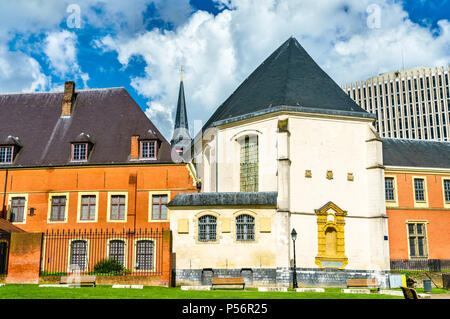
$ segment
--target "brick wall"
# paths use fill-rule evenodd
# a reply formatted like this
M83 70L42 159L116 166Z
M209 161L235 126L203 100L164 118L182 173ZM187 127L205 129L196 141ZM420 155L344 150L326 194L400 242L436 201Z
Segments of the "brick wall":
M11 236L9 257L8 270L8 274L5 283L26 283L35 284L39 283L40 266L41 262L42 245L43 233L12 233Z

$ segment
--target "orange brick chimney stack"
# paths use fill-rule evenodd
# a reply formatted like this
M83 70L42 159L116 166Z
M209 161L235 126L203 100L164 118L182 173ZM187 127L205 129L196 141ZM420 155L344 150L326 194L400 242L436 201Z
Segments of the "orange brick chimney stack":
M139 159L139 136L137 135L133 135L131 138L131 148L130 159Z
M73 106L75 93L75 82L71 81L66 81L65 83L64 90L64 94L62 102L62 108L61 117L70 117L73 110Z

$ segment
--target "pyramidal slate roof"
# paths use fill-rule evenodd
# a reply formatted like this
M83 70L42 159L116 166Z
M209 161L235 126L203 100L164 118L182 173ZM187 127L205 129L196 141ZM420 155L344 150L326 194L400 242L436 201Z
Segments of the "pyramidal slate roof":
M184 128L188 129L188 125L186 107L185 99L184 88L183 80L180 81L179 93L178 98L176 115L174 129L180 128Z
M47 166L138 163L130 159L131 143L131 135L138 135L142 138L150 137L159 141L158 145L157 160L148 161L152 163L172 162L170 145L129 94L124 88L108 88L102 89L76 90L73 111L70 117L61 117L61 107L64 92L44 92L0 94L0 144L5 145L10 144L19 145L19 151L12 164L1 164L0 167L24 167ZM94 145L87 161L80 163L71 162L71 142L88 141ZM139 159L139 163L147 162Z
M383 138L383 162L385 166L408 167L435 168L450 168L450 142L428 141L422 140L400 139Z
M207 122L204 129L216 122L222 123L229 119L243 117L266 111L276 111L284 107L290 110L304 112L339 114L371 118L375 116L367 112L358 105L321 69L295 38L291 37L266 59L235 91L215 112Z

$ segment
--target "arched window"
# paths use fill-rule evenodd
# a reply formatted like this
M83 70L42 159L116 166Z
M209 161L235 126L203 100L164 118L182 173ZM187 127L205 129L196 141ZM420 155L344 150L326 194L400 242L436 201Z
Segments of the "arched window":
M252 136L246 136L241 140L240 145L240 192L258 192L258 138L257 134Z
M198 219L198 240L202 242L212 241L216 241L216 231L217 219L215 216L209 215L204 215Z
M109 258L117 261L123 266L125 266L125 242L122 240L111 240L109 243Z
M254 233L255 235L255 224L254 217L244 214L243 215L239 215L236 219L236 240L241 241L253 241L255 238Z

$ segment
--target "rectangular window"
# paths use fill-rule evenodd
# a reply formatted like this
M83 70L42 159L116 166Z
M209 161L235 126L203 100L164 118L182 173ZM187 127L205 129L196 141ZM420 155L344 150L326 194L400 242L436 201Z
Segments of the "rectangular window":
M444 180L444 192L445 202L450 202L450 180Z
M156 159L156 141L141 141L141 158L148 159Z
M12 163L13 155L13 146L4 146L0 147L0 163Z
M426 223L416 222L418 223L408 223L408 237L410 256L412 258L426 258L428 255L427 248Z
M13 197L11 200L11 210L10 221L13 222L22 222L24 221L25 207L25 197Z
M135 266L137 270L152 270L153 268L153 253L154 245L153 241L149 240L139 240L136 244L136 264Z
M85 270L87 265L87 259L86 261L87 253L87 242L84 240L75 240L71 242L71 251L69 270Z
M87 156L88 144L86 143L73 143L72 146L72 161L83 161L87 160Z
M240 152L240 192L258 192L258 179L259 175L258 171L258 136L247 136L241 141Z
M96 206L96 196L94 195L85 195L81 196L81 211L80 220L86 221L89 220L95 220Z
M167 220L167 210L168 196L166 195L152 195L152 219L155 220Z
M425 194L424 183L424 179L415 178L414 181L415 200L418 201L425 201Z
M389 201L393 201L395 200L394 189L394 178L390 177L386 177L385 180L385 192L386 200Z
M125 267L125 242L122 240L111 240L109 243L109 258L115 260Z
M113 220L125 220L126 195L111 195L111 205L110 210L111 214L110 219Z
M63 221L66 219L65 218L66 196L52 196L52 203L50 220L53 221Z

